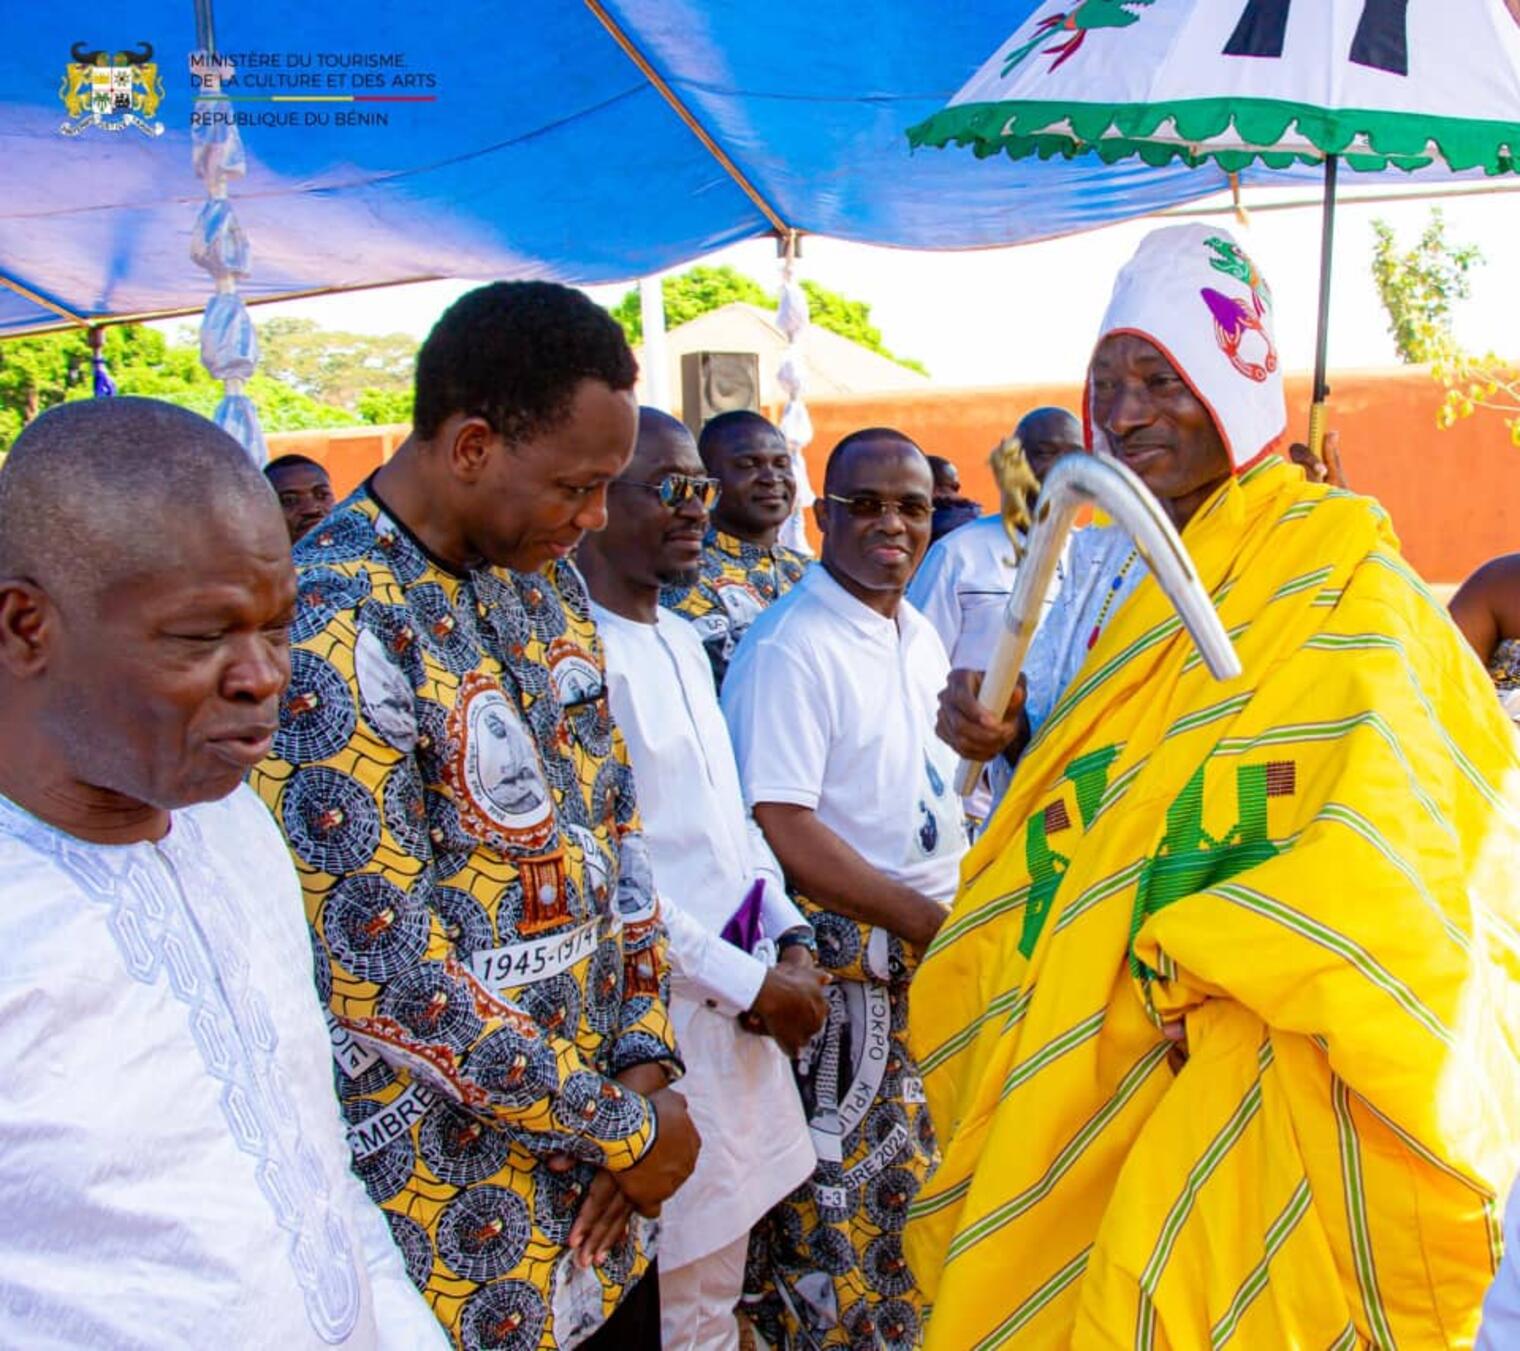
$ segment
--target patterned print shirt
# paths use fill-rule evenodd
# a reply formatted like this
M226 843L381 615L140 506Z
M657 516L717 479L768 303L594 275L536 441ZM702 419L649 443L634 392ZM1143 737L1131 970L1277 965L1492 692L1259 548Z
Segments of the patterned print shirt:
M460 576L437 565L363 487L298 547L299 606L292 632L292 676L273 753L253 781L283 827L301 876L356 1168L393 1228L411 1276L459 1346L530 1350L573 1341L606 1318L648 1265L654 1228L639 1219L602 1267L578 1271L564 1245L595 1168L623 1169L640 1159L654 1138L653 1108L612 1076L642 1062L679 1067L667 1018L664 942L624 747L605 704L602 654L581 578L568 563L523 576L488 568ZM578 1160L571 1172L550 1172L542 1163L557 1152Z
M1496 645L1488 663L1488 672L1493 681L1503 707L1512 720L1520 722L1520 640L1511 638L1502 640Z
M731 656L747 628L760 613L787 592L799 581L812 560L804 554L778 544L766 549L710 527L706 536L698 581L688 586L671 586L661 592L660 603L692 622L703 642L713 669L720 690Z

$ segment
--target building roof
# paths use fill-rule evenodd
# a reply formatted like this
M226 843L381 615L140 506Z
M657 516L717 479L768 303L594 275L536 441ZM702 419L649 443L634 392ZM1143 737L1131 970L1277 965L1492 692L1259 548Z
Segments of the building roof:
M762 405L783 404L786 397L775 376L786 349L786 338L775 322L775 313L747 303L733 302L671 329L666 336L672 412L680 417L682 392L681 357L690 352L751 352L759 357ZM829 330L812 324L802 337L807 383L803 396L869 394L928 388L929 381L925 376ZM642 376L637 390L641 401L645 399L645 385ZM636 349L642 365L643 348Z

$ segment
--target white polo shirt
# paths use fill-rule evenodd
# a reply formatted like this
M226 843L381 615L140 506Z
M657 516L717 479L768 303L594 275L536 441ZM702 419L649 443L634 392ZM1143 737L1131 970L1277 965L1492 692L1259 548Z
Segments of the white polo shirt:
M949 654L952 667L984 671L1003 626L1003 616L1017 569L1017 561L1000 515L983 516L947 534L930 547L908 587L907 599L933 624Z
M933 627L905 600L890 620L847 593L823 567L814 567L795 588L756 619L738 648L724 683L722 703L729 724L746 803L783 803L806 807L882 873L944 903L953 899L966 843L959 800L953 790L956 754L933 733L938 699L951 669L945 649Z

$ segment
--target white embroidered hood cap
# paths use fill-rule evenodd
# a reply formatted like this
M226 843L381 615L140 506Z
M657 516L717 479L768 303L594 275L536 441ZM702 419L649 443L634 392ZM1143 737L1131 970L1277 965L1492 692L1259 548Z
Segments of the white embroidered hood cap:
M1286 412L1281 370L1273 330L1273 308L1270 288L1233 235L1220 227L1188 224L1161 228L1147 235L1118 276L1100 331L1099 341L1115 333L1133 333L1149 341L1164 354L1211 413L1237 473L1273 447L1286 430ZM1092 423L1090 376L1083 412L1089 446L1111 452L1106 433Z

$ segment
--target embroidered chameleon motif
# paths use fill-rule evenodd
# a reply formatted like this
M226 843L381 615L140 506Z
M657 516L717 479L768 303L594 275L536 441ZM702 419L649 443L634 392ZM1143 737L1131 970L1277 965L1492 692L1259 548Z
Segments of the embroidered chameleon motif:
M1031 817L1026 826L1025 857L1031 880L1019 950L1027 957L1031 956L1052 903L1070 862L1069 858L1051 849L1048 839L1049 833L1070 827L1069 817L1059 799ZM1078 811L1085 831L1097 813L1108 785L1110 768L1121 752L1121 746L1113 745L1083 754L1068 765L1063 776L1074 787ZM1052 812L1051 807L1060 807L1060 813Z
M1261 315L1272 308L1271 291L1262 275L1249 257L1234 241L1218 236L1205 239L1205 244L1216 256L1210 259L1211 266L1216 270L1240 280L1250 288L1257 313Z
M1297 791L1296 765L1291 760L1236 766L1237 822L1223 835L1215 839L1203 826L1205 766L1201 764L1167 810L1165 831L1154 855L1145 861L1138 878L1131 923L1131 944L1147 916L1185 896L1231 877L1276 856L1281 847L1268 836L1268 800L1274 797L1293 797ZM1049 835L1071 829L1064 803L1059 797L1028 818L1023 841L1030 880L1019 949L1026 958L1031 957L1071 860L1051 847ZM1123 747L1114 744L1082 755L1068 765L1063 776L1072 786L1084 831L1092 825L1108 792L1111 770ZM1155 975L1130 954L1131 972L1142 981Z
M1250 302L1226 295L1211 288L1202 288L1200 293L1214 320L1217 342L1237 371L1255 382L1263 382L1277 367L1279 357L1263 322L1272 304L1270 289L1250 258L1234 242L1218 237L1211 237L1204 242L1214 255L1209 261L1214 269L1246 284L1250 294ZM1262 361L1255 362L1242 358L1240 352L1247 333L1258 332L1266 348Z

